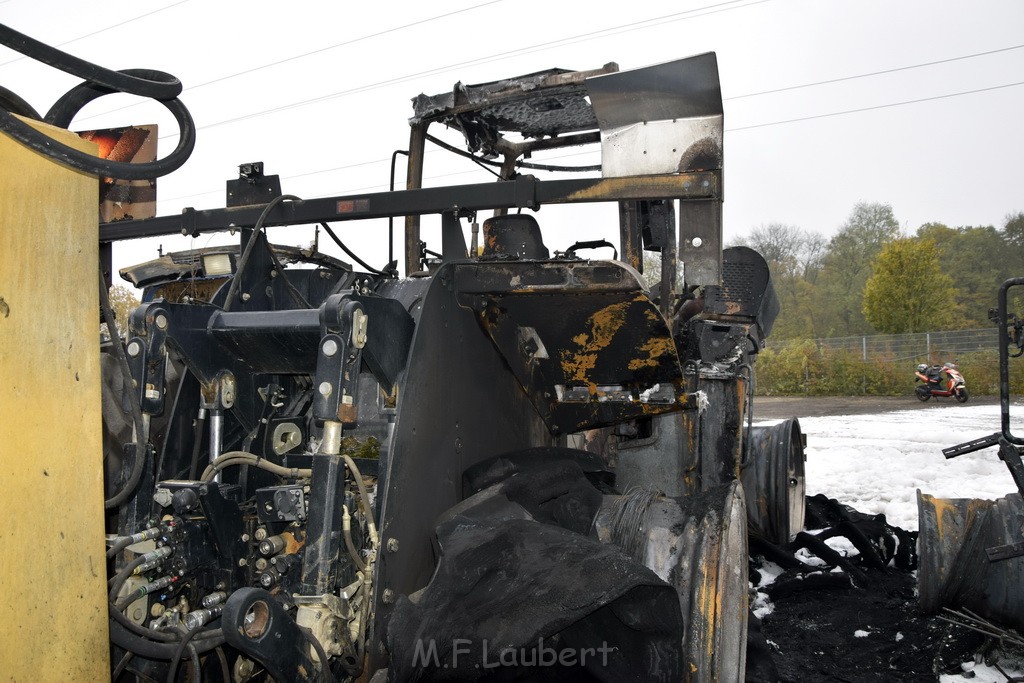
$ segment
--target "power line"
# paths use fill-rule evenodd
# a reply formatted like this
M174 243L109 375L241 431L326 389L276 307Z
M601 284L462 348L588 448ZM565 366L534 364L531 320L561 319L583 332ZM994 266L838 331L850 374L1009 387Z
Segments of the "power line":
M817 119L875 110L950 98L1024 85L1024 81L985 88L905 101L852 109L779 121L767 122L745 126L726 128L724 132L734 132ZM352 164L306 172L295 176L288 176L294 178L311 176L331 172L387 162L389 158L382 158ZM212 193L206 192L193 195L188 195L166 200L171 201ZM430 154L439 150L427 150L426 154ZM1017 48L1005 48L994 52L1008 50ZM865 74L857 77L866 77L874 74ZM900 67L903 69L912 67ZM563 158L560 156L551 158Z
M731 7L745 0L727 0L715 4L607 28L532 45L487 56L455 63L323 95L220 121L198 126L197 130L212 128L329 100L369 91L469 66L475 66L542 51L553 48L621 34L685 20L766 3L772 0L757 0ZM83 119L93 118L97 115Z
M287 176L288 180L317 175L382 163L390 162L390 158L384 158L313 171ZM356 194L371 189L385 189L389 186L385 183L375 185L337 191L325 196ZM161 198L161 201L170 202L197 197L222 193L222 190L211 190L203 192L195 193L168 198ZM550 160L554 160L580 156L597 154L597 150L585 150L546 157ZM471 170L438 175L426 175L423 180L432 180L453 175L459 175L478 172L476 168ZM431 155L444 151L439 149L429 149L424 152L425 155Z
M1020 49L1024 48L1023 44L966 55L878 71L836 78L798 85L784 87L723 98L723 101L728 101L757 96L782 92L816 86L870 77L925 67L948 63Z
M63 42L56 44L56 47L62 47L78 41L142 19L190 1L191 0L180 0L174 3L103 28ZM28 58L24 56L20 56L6 62L0 63L0 67Z
M725 132L733 132L786 124L863 112L938 100L991 91L1024 85L1024 81L965 91L917 99L833 112L764 123L725 129Z
M184 92L191 92L203 87L245 75L321 53L341 47L350 45L420 25L429 23L483 7L500 3L506 0L488 0L490 1L387 29L376 32L293 56L219 77L185 88ZM86 120L137 106L140 103L132 103L81 119Z
M187 89L189 91L258 71L341 47L346 46L413 27L429 23L484 7L504 2L504 0L491 0L479 4L394 27L369 34L297 55L221 77L192 86Z

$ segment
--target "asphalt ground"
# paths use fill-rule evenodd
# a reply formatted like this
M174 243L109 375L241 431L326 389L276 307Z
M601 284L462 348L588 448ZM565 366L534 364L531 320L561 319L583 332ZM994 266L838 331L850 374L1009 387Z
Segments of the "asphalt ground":
M940 406L959 405L953 398L933 398L926 402L922 402L909 392L904 396L755 396L753 403L755 420L785 419L791 417L817 417L837 415L870 414L906 410L929 410ZM971 396L966 405L999 405L999 396Z

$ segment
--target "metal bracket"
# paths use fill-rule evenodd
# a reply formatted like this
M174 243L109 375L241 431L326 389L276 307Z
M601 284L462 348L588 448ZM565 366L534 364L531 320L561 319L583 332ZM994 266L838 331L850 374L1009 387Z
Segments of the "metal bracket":
M447 263L453 261L466 259L468 252L460 220L463 213L457 206L450 211L442 213L442 262Z
M164 408L165 378L167 355L165 343L167 336L166 331L169 324L169 318L164 310L153 306L146 308L144 335L131 338L127 345L128 364L132 375L131 380L139 398L142 412L154 416L162 415Z
M313 681L319 678L316 667L307 653L307 640L294 620L270 593L261 589L246 587L234 591L225 603L222 618L224 636L229 645L262 664L273 678L280 681ZM327 663L322 661L321 666L326 667Z
M362 348L365 344L368 319L362 304L357 301L340 297L328 302L323 311L321 325L325 332L318 347L313 414L316 419L326 421L338 421L347 426L354 426L358 420L357 401Z

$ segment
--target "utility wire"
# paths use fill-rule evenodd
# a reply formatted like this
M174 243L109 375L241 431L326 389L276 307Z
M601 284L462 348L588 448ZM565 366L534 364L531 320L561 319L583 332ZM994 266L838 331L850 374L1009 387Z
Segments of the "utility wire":
M453 16L503 2L505 0L490 0L479 4L390 28L331 45L320 48L304 53L224 76L189 87L189 92L203 87L275 66L367 40Z
M818 119L907 105L944 99L992 91L1024 85L1024 81L989 87L917 99L846 110L783 120L730 128L725 129L725 132L733 132Z
M337 98L361 93L442 73L469 66L476 66L545 50L653 27L766 3L772 0L755 0L741 4L745 0L727 0L715 4L616 26L536 44L487 56L446 65L423 71L392 78L283 105L204 125L200 129L212 128ZM79 119L83 121L136 105L133 104ZM225 80L237 74L218 79ZM192 89L186 88L185 93Z
M186 91L191 92L203 87L233 79L240 76L245 75L335 49L428 23L499 3L506 0L488 0L490 1L387 29L323 47L314 50L222 76L188 87ZM138 106L140 103L132 103L81 119L85 120Z
M62 47L78 41L134 22L190 1L191 0L179 0L179 1L109 26L57 44L56 47ZM26 59L23 55L5 62L0 63L1 67Z
M447 65L428 70L373 83L343 91L339 91L200 126L198 130L221 126L346 96L357 94L454 70L459 68L484 64L542 51L553 48L621 34L716 13L765 3L772 0L757 0L735 7L727 7L743 0L728 0L716 4L590 32L507 51L488 56Z
M887 74L908 70L948 63L1020 49L1024 48L1024 44L1021 44L977 53L906 66L849 76L842 77L809 83L744 94L723 98L723 102L751 97L795 90L810 87L847 81Z
M1020 86L1024 85L1023 81L984 88L904 101L845 110L796 118L728 128L723 130L727 133L832 117L944 99ZM348 165L308 172L293 177L301 177L317 175L362 166L385 162L389 159L380 159ZM164 201L172 201L211 194L218 191L210 191L171 198ZM344 191L339 194L352 194L380 186L372 186L353 190ZM424 179L433 179L459 174L446 174L442 176L430 176ZM560 156L552 157L552 159L562 158L575 155L568 154ZM427 150L427 154L438 150Z

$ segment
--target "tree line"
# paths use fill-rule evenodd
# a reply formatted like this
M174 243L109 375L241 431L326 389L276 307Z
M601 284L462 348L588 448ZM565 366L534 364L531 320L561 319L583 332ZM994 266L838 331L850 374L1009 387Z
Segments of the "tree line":
M758 250L768 262L781 309L772 333L774 340L905 333L988 327L988 310L995 306L997 288L1009 277L1024 277L1024 211L1009 215L1002 226L950 226L935 222L923 224L911 236L903 233L890 205L879 203L858 203L835 235L830 238L797 227L773 222L759 227L738 243Z

